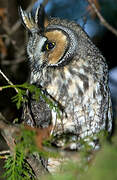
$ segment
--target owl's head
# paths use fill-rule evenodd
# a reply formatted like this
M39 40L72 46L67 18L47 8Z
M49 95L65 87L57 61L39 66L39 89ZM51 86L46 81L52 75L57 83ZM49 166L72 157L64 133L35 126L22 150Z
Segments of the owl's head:
M36 62L38 58L38 63L42 66L46 65L51 66L58 66L65 63L71 59L76 51L77 43L76 33L68 26L67 21L63 20L64 21L54 18L48 18L46 14L42 5L40 5L37 9L34 15L32 12L28 13L24 11L23 11L20 6L20 14L24 25L28 31L30 35L27 50L27 52L30 58Z
M57 18L51 18L47 17L47 16L42 5L41 5L36 9L35 13L31 12L28 13L22 10L21 6L20 9L20 15L23 23L26 29L28 30L29 34L29 39L27 47L27 53L29 57L31 66L31 70L35 76L35 77L40 75L38 74L37 76L37 72L40 72L45 68L62 67L68 64L77 57L84 56L84 52L87 52L86 46L87 42L85 41L89 41L89 39L86 34L81 28L80 26L73 22L68 21Z

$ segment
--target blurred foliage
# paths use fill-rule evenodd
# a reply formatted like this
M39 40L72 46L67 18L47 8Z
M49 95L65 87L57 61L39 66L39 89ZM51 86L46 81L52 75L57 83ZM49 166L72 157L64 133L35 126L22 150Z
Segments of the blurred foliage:
M59 109L56 103L55 103L49 98L45 94L43 90L43 89L40 88L34 85L26 83L19 85L8 85L0 87L1 89L1 90L9 88L14 88L17 92L17 94L13 97L12 98L13 102L15 102L17 107L17 109L21 109L19 108L23 105L22 104L28 101L28 98L27 93L29 92L34 95L32 97L32 98L37 101L39 101L39 99L41 96L48 105L49 105L50 109L53 109L56 113L57 111L57 113L60 118L60 114ZM28 89L28 92L27 91Z
M102 147L100 151L96 153L90 163L86 163L86 162L83 164L70 162L65 166L63 167L62 172L58 173L51 177L51 176L44 177L41 179L45 180L47 179L50 180L60 180L58 179L65 180L102 180L106 179L107 180L116 180L117 178L117 144L111 143L112 144L106 143L102 146ZM114 137L117 139L117 136ZM83 162L83 159L82 160Z
M88 178L86 179L95 180L93 179L98 180L104 179L109 180L116 180L117 178L117 146L110 144L112 145L108 145L106 144L97 155L95 159L94 164L90 167L88 171L81 179L81 180L85 180L86 176Z
M117 132L113 137L110 142L106 140L103 140L106 138L100 138L102 139L101 143L102 143L100 150L90 153L86 147L85 145L85 149L81 150L80 152L76 152L75 159L74 161L68 160L62 165L60 171L51 175L46 175L40 178L39 176L39 180L45 180L60 180L58 179L65 180L104 180L104 178L107 180L116 180L117 178L117 140L116 142L117 136ZM33 131L27 130L22 126L21 130L21 134L17 136L17 143L15 147L14 146L14 151L12 155L9 155L6 161L5 166L6 171L4 175L9 180L28 180L32 179L33 180L38 178L34 178L33 172L31 168L25 160L29 153L31 153L38 152L40 156L47 157L59 157L54 155L56 154L52 153L41 151L35 146L35 132ZM73 155L71 151L71 156Z
M17 139L18 142L14 148L14 152L11 153L13 154L8 155L6 161L5 160L5 165L4 167L6 170L4 174L4 177L8 179L7 180L26 180L34 179L34 175L32 170L28 163L26 161L26 157L29 152L31 153L38 149L36 148L34 141L34 132L32 131L27 130L23 128L22 127L21 135L18 135L16 139Z
M42 179L55 180L61 179L74 180L78 179L79 180L86 180L84 179L93 180L100 180L105 178L108 180L111 178L113 180L117 178L117 144L116 140L117 136L117 134L115 131L115 135L110 143L105 140L107 136L103 132L98 134L100 141L102 145L100 150L98 151L100 152L92 152L90 147L83 141L82 140L82 145L83 147L81 151L76 153L75 162L71 161L72 160L65 161L65 162L62 166L60 172L52 176L48 176L42 177ZM32 169L26 161L26 157L31 153L38 152L40 156L45 158L52 157L56 158L57 157L62 157L59 154L51 152L47 152L39 149L39 146L37 149L35 138L35 131L28 130L23 128L21 128L21 134L17 136L16 137L16 145L14 148L14 152L8 156L6 161L5 162L5 167L6 171L4 175L8 180L13 180L17 179L21 180L26 179L35 179ZM39 98L40 94L48 104L50 103L50 108L55 108L51 101L41 92L41 90L33 85L30 85L26 83L25 83L21 85L10 85L2 87L1 88L1 89L12 88L16 88L18 92L17 97L15 95L15 100L16 104L18 101L18 107L20 107L22 100L26 95L26 91L27 89L32 93L34 93L34 99L39 100ZM51 143L50 142L52 141L45 141L43 144L49 147L50 147ZM71 151L71 155L72 157L72 153ZM41 132L40 135L42 136Z

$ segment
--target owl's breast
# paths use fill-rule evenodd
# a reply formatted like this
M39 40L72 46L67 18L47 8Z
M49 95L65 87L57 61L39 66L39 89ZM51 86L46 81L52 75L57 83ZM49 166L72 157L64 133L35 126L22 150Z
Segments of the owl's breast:
M53 112L53 124L56 124L57 129L56 132L61 134L64 128L64 132L69 132L73 134L77 134L77 137L81 137L82 138L89 135L92 135L106 128L106 123L108 107L109 96L107 88L108 87L106 79L103 83L102 82L103 76L103 72L102 74L102 78L99 74L100 78L96 81L98 74L96 76L91 72L89 66L88 68L88 64L84 63L82 59L77 63L75 63L70 66L66 66L61 69L58 69L54 72L50 82L46 87L47 91L63 108L67 116L62 116L61 119L57 119L57 116L55 112Z
M88 64L81 59L79 62L75 62L61 68L55 69L53 70L55 71L50 72L46 79L48 79L51 81L46 85L46 89L50 95L54 97L55 100L62 104L62 106L67 106L67 103L76 99L77 103L79 100L80 102L83 97L85 92L89 89L89 85L92 83L93 85L93 81L91 76L89 72L88 74Z

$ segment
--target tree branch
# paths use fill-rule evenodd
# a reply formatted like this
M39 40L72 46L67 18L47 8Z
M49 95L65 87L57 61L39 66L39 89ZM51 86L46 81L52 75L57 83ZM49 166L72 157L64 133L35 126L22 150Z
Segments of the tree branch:
M0 73L3 77L8 83L8 84L13 85L13 84L8 78L2 71L0 68ZM17 88L14 88L16 92L17 94L18 92Z
M117 36L117 30L108 23L103 17L99 11L96 7L94 1L92 0L87 0L91 7L94 11L102 24L115 35Z
M6 66L19 64L25 61L25 58L19 58L21 59L17 59L10 61L12 60L6 60L6 59L0 63L2 64L0 65L6 65ZM1 70L0 69L0 71L1 71Z

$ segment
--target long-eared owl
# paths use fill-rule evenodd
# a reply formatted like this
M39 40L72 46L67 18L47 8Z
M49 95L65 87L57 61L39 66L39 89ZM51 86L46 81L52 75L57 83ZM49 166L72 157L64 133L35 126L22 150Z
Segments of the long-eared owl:
M112 122L111 103L108 85L108 67L104 58L96 46L92 42L88 36L80 26L74 22L62 19L47 17L43 7L41 5L36 9L35 13L30 12L28 13L24 11L20 8L20 12L23 23L28 31L29 33L29 38L27 46L27 52L30 64L30 83L35 85L43 90L43 93L60 107L60 116L59 118L56 111L50 109L48 104L41 98L39 102L32 100L30 101L31 113L36 124L36 126L42 128L47 127L52 124L51 134L53 134L54 140L53 144L54 144L58 147L63 147L73 149L77 149L80 147L79 142L80 139L87 139L88 136L95 137L96 134L103 130L107 130L110 134L112 127ZM29 124L34 126L27 115L24 120ZM95 147L95 142L91 144Z

